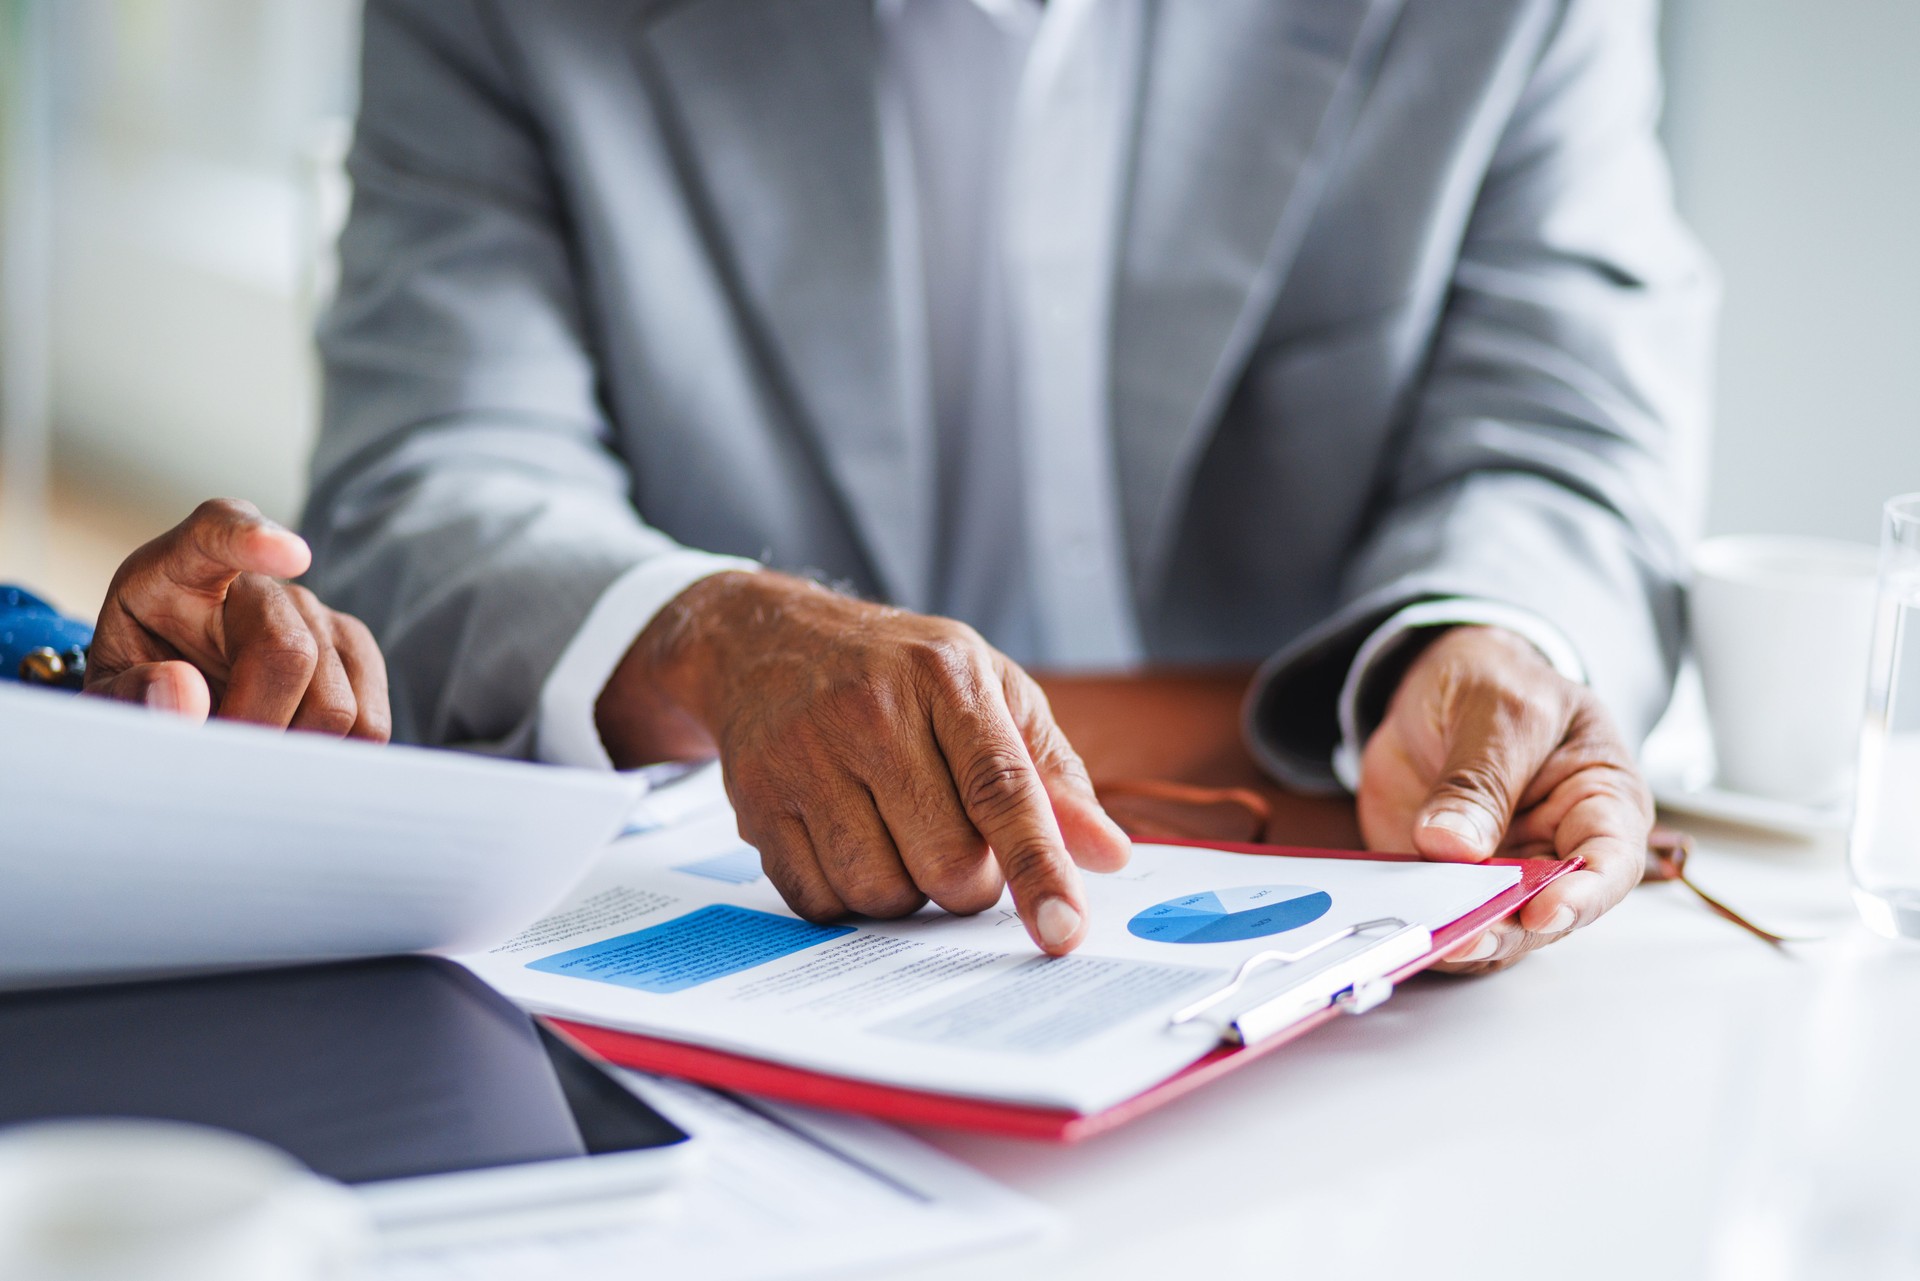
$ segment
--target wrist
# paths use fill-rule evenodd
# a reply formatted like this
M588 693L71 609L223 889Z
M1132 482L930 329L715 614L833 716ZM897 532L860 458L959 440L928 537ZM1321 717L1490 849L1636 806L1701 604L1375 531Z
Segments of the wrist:
M720 643L738 628L729 621L744 598L753 597L760 580L785 577L761 572L725 571L695 581L660 610L627 649L595 703L595 723L603 743L617 768L630 768L666 760L697 759L713 755L720 679L727 665Z
M1402 684L1422 662L1440 662L1454 656L1504 672L1522 673L1557 670L1549 656L1528 637L1496 624L1463 623L1433 629L1434 635L1407 664L1400 675Z
M1356 745L1363 745L1383 722L1394 697L1407 680L1416 662L1448 634L1458 630L1458 624L1446 623L1408 628L1368 658L1363 670L1359 672L1352 705L1353 725L1343 725L1343 733L1352 732Z

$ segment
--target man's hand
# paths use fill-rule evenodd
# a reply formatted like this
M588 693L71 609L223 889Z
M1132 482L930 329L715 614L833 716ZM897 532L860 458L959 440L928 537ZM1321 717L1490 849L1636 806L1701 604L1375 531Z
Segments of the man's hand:
M226 719L376 741L389 738L390 719L384 662L370 633L357 619L327 609L308 590L279 581L306 572L311 552L297 535L265 519L252 505L232 499L203 503L183 523L137 550L119 569L109 589L89 653L84 693L135 702L204 720L210 713Z
M1084 767L1054 723L1043 693L1023 671L962 624L849 599L798 578L765 572L717 574L688 588L637 640L598 701L597 716L603 740L620 766L719 752L743 838L760 850L767 874L797 913L821 921L852 912L878 917L904 917L930 900L956 914L984 911L1009 885L1027 932L1047 953L1064 954L1084 937L1087 911L1076 866L1105 872L1125 865L1130 844L1098 803Z
M1621 900L1642 876L1653 807L1629 749L1589 691L1563 678L1524 640L1495 628L1461 627L1447 632L1424 651L1404 676L1382 724L1365 745L1357 801L1362 832L1369 848L1417 853L1431 860L1477 862L1498 855L1581 857L1586 866L1555 881L1526 905L1517 920L1498 924L1465 944L1444 968L1473 973L1502 967L1526 952L1595 919Z

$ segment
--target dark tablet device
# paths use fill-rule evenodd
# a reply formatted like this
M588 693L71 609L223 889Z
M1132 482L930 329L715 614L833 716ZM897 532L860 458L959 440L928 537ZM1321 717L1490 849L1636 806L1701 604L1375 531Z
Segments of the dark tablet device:
M572 1220L595 1202L627 1202L668 1182L689 1144L688 1137L586 1056L450 961L414 956L198 978L0 995L0 1124L61 1117L136 1117L196 1122L251 1135L283 1148L318 1172L357 1187L382 1226L407 1229L478 1214L555 1211Z

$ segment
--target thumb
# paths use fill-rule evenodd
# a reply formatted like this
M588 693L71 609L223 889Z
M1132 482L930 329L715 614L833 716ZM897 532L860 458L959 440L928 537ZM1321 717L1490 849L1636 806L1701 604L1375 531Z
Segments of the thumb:
M1132 842L1101 806L1086 770L1077 755L1060 740L1058 745L1044 741L1031 749L1070 856L1078 866L1094 872L1114 872L1126 867L1132 853Z
M1053 718L1044 692L1022 671L1006 681L1007 699L1048 797L1069 855L1077 865L1092 872L1115 872L1128 865L1133 843L1100 803L1086 767Z
M1532 748L1520 726L1484 704L1465 710L1447 738L1447 753L1437 782L1416 815L1413 833L1414 850L1424 858L1446 861L1481 861L1494 856L1525 789L1545 756Z
M171 660L139 664L87 685L84 694L145 706L153 710L181 715L195 721L206 721L211 709L211 694L204 677L191 663Z

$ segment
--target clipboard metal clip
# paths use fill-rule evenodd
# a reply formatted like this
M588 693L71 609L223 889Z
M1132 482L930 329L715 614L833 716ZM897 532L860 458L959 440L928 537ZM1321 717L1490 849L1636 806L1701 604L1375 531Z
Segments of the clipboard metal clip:
M1168 1026L1188 1025L1224 1004L1245 987L1256 972L1268 966L1295 964L1355 937L1390 930L1382 939L1327 967L1306 984L1294 986L1231 1017L1220 1028L1222 1043L1249 1046L1332 1004L1352 1014L1366 1013L1390 997L1394 987L1388 976L1403 965L1427 954L1432 945L1431 933L1400 918L1378 918L1348 926L1296 951L1267 950L1246 958L1227 984L1171 1015Z

